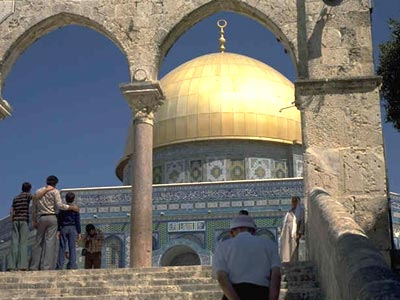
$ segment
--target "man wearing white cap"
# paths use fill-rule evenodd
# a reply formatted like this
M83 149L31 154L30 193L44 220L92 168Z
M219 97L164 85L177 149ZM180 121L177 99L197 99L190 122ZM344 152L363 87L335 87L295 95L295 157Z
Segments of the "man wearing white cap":
M279 296L281 275L280 269L281 263L277 246L273 241L263 238L255 236L256 226L252 218L247 215L240 215L231 220L231 234L233 238L222 242L217 246L213 258L213 274L217 279L221 288L224 293L223 300L278 300Z

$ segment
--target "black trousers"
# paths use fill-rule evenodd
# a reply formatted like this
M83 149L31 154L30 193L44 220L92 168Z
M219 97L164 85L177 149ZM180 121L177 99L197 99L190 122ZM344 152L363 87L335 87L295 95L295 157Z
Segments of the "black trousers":
M269 292L269 288L264 286L261 286L249 283L240 283L238 284L233 284L233 287L241 300L267 300L268 298ZM224 295L221 300L228 300L228 298Z

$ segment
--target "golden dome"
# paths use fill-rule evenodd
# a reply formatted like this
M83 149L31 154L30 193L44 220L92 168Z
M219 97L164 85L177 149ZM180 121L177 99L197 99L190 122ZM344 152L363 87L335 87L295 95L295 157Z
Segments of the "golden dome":
M294 98L294 86L287 78L271 67L257 60L242 55L230 53L216 53L202 56L194 59L178 67L161 79L161 83L166 99L165 103L160 107L155 116L154 131L154 147L199 140L222 139L247 139L273 141L283 143L301 142L301 130L300 113L295 107L282 110L281 109L292 105Z

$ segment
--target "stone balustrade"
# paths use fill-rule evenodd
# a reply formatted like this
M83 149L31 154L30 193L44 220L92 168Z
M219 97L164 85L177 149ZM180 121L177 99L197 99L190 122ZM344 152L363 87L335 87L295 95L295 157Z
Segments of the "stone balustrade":
M308 213L308 230L313 232L313 235L308 237L308 245L310 258L315 262L321 276L321 286L327 300L331 300L380 299L400 299L400 279L390 269L383 256L348 212L345 207L323 190L315 188L310 195Z

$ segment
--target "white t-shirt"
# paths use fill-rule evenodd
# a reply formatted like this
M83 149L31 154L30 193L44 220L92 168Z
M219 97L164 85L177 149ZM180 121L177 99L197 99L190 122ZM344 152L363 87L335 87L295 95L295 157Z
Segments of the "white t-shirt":
M223 271L227 273L232 284L240 283L250 283L268 287L270 282L270 275L272 267L281 267L281 261L279 256L277 244L270 240L252 235L248 232L241 232L235 237L218 244L214 253L212 266L214 277L218 271Z

